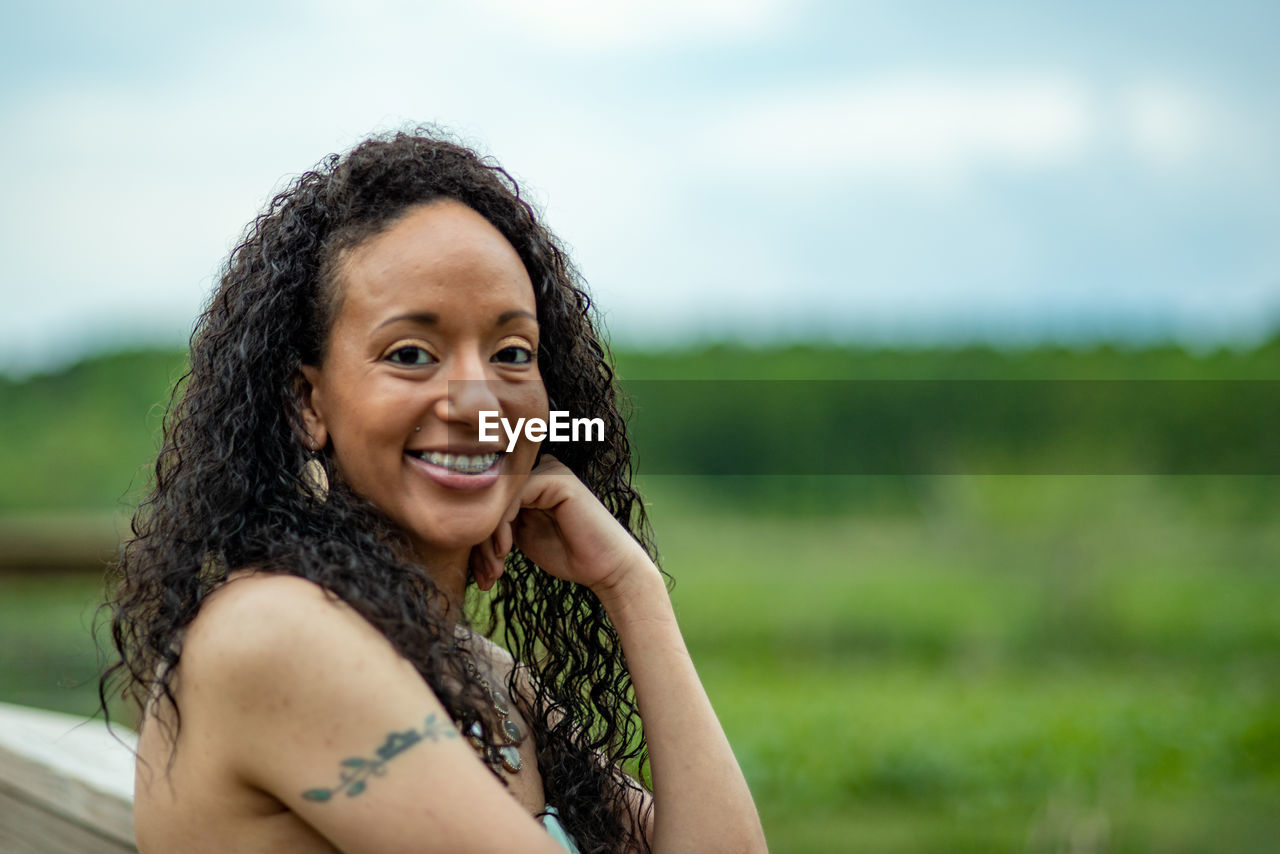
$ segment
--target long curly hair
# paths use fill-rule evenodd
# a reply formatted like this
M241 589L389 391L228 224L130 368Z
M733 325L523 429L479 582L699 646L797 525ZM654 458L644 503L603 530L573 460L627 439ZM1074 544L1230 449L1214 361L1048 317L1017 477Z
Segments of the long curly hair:
M297 377L303 364L321 364L340 292L334 269L341 253L380 233L415 206L451 198L476 210L504 235L520 256L534 286L541 340L537 361L553 407L604 420L606 442L543 444L579 477L652 556L654 552L644 508L632 483L630 450L608 351L594 328L593 309L573 266L507 171L430 127L371 138L344 155L330 155L273 198L229 256L217 290L191 336L189 370L173 391L150 495L135 515L108 593L112 640L120 658L105 671L98 690L105 714L108 696L121 696L141 706L153 695L172 704L175 714L174 744L182 716L170 687L183 633L205 599L235 569L250 567L307 578L342 599L382 633L416 669L465 732L479 722L489 749L504 743L493 724L491 700L467 669L470 650L454 631L461 618L503 643L516 661L507 689L532 684L530 723L547 796L584 852L649 849L642 822L626 818L637 784L618 767L647 778L647 750L618 637L593 592L540 571L516 549L490 597L469 597L471 618L450 611L443 593L409 557L404 536L377 508L345 488L326 453L321 457L334 485L326 502L308 497L302 472L310 454L304 445Z

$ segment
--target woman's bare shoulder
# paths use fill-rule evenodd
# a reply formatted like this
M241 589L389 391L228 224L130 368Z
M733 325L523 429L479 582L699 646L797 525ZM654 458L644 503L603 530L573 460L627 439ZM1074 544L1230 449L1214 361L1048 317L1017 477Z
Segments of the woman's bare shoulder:
M238 637L245 633L252 639L281 634L302 628L312 621L318 621L327 628L335 621L354 625L365 622L334 593L307 579L287 574L245 570L230 573L227 580L206 597L196 618L188 629L187 638L193 643L208 635L223 640L231 640L227 636Z
M218 704L259 699L316 687L310 683L332 685L331 674L375 660L380 669L389 669L411 678L416 675L411 665L396 653L386 638L341 599L313 582L287 574L239 571L207 597L183 638L181 668L184 681L218 689L204 699Z
M204 599L196 623L208 625L233 617L246 618L263 615L261 611L272 612L303 608L312 617L323 603L340 604L341 600L337 596L310 580L289 574L243 569L229 573L226 580Z

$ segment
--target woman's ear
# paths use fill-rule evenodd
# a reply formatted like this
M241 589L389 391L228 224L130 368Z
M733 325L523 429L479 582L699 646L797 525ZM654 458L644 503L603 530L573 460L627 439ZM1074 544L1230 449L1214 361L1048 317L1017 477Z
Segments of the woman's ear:
M302 365L299 374L295 375L295 390L298 401L302 424L307 436L302 437L304 443L310 450L317 451L325 447L328 441L328 436L323 413L323 399L318 389L321 371L318 366Z

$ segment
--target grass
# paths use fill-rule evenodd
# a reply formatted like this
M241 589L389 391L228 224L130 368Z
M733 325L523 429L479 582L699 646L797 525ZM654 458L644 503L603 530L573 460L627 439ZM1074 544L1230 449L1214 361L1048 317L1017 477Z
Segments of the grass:
M734 508L738 485L657 478L650 484L651 508L685 633L703 678L751 783L776 851L1219 850L1226 839L1254 849L1280 829L1280 684L1280 527L1274 479L1047 478L938 478L916 484L913 501L890 510L816 515ZM1079 847L1092 832L1098 848Z
M881 484L828 481L826 509L778 501L790 486L655 477L645 485L666 568L678 579L672 595L695 661L751 784L774 851L1171 851L1264 850L1280 829L1280 527L1280 481L1274 478L939 478L900 483L876 498ZM93 646L86 629L98 587L96 578L0 578L0 699L84 713L92 710Z

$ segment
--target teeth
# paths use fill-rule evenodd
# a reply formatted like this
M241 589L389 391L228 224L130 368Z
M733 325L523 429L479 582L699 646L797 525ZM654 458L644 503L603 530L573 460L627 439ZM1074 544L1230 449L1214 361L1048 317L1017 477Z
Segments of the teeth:
M499 458L500 453L493 453L481 455L471 455L453 454L430 451L428 452L415 452L414 455L430 463L462 473L477 474L492 468Z

